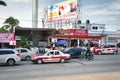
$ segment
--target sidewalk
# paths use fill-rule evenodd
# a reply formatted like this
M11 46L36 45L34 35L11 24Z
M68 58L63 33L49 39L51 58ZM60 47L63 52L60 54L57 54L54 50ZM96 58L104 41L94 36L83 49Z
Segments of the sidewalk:
M35 80L120 80L120 72L107 72L105 73L98 73L86 74L76 75L68 76L64 76L52 77L48 77L44 78L34 79Z

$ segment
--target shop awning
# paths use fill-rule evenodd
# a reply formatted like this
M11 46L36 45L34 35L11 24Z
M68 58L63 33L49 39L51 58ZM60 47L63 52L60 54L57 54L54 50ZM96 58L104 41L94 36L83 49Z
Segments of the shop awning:
M64 39L76 39L80 38L92 40L97 40L101 39L102 36L87 36L75 35L68 35L58 34L54 34L50 36L53 38Z

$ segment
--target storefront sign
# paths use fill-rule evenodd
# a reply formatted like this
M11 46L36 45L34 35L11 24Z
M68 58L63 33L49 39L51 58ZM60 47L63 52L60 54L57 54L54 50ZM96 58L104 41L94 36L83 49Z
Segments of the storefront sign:
M16 41L11 41L10 40L9 45L16 45Z
M77 35L84 36L88 36L88 30L86 29L82 30L84 29L73 29L73 35Z
M0 33L0 43L10 43L10 41L15 41L14 34L15 33L10 32L12 33Z
M84 36L88 36L88 30L86 29L70 29L66 30L62 30L61 29L60 34L67 35L75 35Z

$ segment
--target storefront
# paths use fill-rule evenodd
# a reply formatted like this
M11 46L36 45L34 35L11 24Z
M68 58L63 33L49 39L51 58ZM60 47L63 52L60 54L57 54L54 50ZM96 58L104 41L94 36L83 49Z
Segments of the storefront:
M10 32L8 33L0 33L0 48L11 48L15 46L16 45L16 41L14 37L14 33Z
M85 40L90 41L98 41L98 43L101 38L101 36L91 36L88 34L88 30L86 29L68 29L66 30L60 30L60 34L55 34L51 35L51 38L56 40L55 41L53 40L55 42L58 40L63 39L68 41L69 43L68 47L69 46L74 46L75 45L80 46L82 41L87 41Z

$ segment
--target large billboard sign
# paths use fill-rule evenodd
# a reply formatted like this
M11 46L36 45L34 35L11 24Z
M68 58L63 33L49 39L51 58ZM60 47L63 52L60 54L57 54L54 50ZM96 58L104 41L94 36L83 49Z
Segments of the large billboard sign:
M14 34L15 33L10 32L12 33L0 33L0 43L10 43L11 41L15 41Z
M66 0L66 1L58 3L59 4L56 4L48 6L48 22L56 21L61 20L66 20L70 19L77 18L78 12L78 4L77 6L78 1L76 0Z

